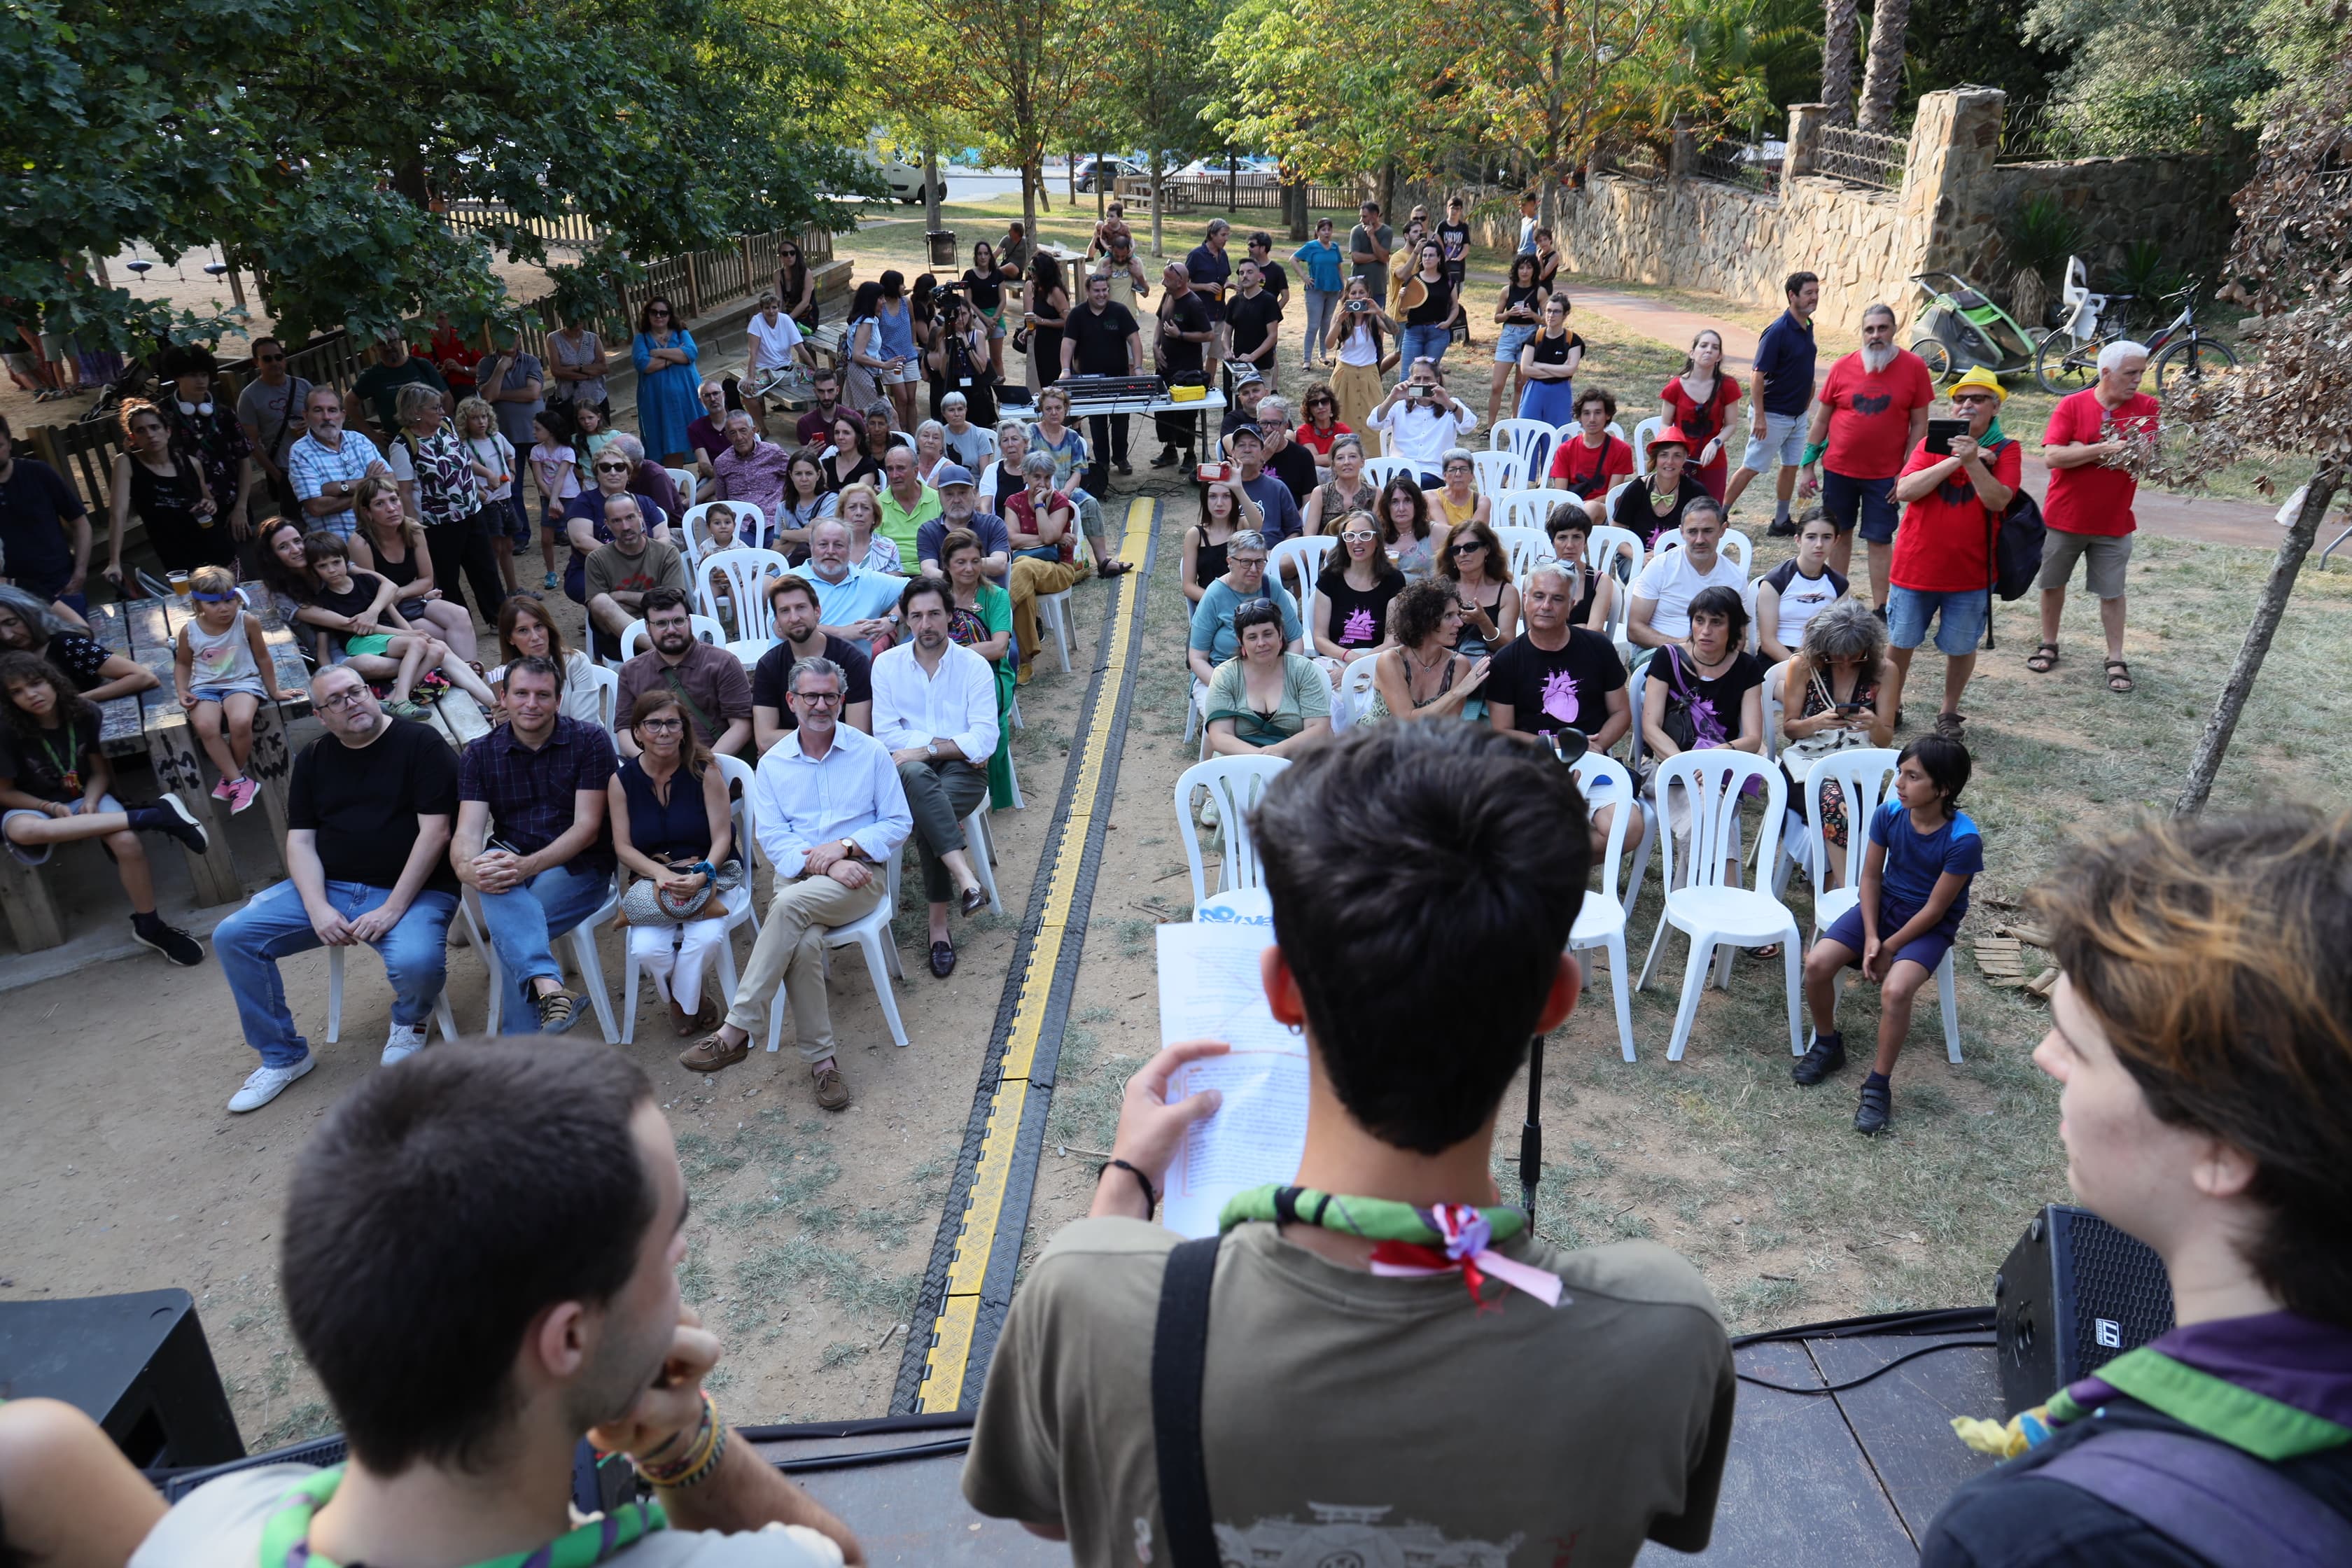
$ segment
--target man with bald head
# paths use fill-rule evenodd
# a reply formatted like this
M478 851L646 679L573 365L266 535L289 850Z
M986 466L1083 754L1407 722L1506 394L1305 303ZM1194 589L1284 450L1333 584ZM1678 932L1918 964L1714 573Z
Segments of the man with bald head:
M1172 384L1188 375L1197 377L1202 373L1206 347L1215 336L1216 323L1185 266L1171 262L1163 271L1164 289L1157 312L1158 332L1155 357L1158 372ZM1192 466L1196 416L1181 413L1154 416L1163 445L1153 467Z
M347 665L320 669L310 684L310 707L329 732L296 757L288 791L287 880L257 894L215 930L214 950L233 994L247 1041L262 1059L227 1107L240 1113L265 1106L316 1064L287 1006L277 961L320 946L371 945L382 955L394 991L390 1031L380 1059L389 1067L425 1044L425 1026L444 986L446 929L457 901L458 883L446 854L457 805L457 759L432 728L387 714L362 679Z

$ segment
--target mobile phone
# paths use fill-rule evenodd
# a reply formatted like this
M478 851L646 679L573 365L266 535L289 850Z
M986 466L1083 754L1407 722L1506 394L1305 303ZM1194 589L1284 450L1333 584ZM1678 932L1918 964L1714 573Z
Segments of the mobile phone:
M1951 456L1951 442L1954 437L1967 434L1969 424L1965 419L1932 418L1927 423L1925 448L1930 454L1940 456Z
M1347 302L1345 308L1349 313L1355 313L1366 311L1371 309L1371 303L1367 300L1351 300Z
M1841 715L1851 715L1865 711L1865 705L1858 702L1841 702L1834 705L1834 711Z
M1233 476L1232 465L1224 463L1202 463L1196 468L1196 477L1198 481L1204 484L1230 479Z

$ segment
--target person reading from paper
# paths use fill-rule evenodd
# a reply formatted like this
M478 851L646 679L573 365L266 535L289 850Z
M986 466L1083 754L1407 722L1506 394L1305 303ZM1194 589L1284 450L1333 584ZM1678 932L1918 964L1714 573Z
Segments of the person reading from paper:
M1458 723L1354 730L1301 755L1271 782L1251 821L1280 942L1263 952L1263 984L1274 1018L1304 1033L1311 1080L1297 1184L1243 1192L1225 1206L1208 1317L1200 1417L1212 1550L1280 1541L1282 1561L1402 1560L1406 1544L1440 1561L1517 1561L1505 1542L1577 1541L1577 1568L1631 1563L1646 1539L1690 1552L1707 1544L1733 1414L1734 1367L1715 1302L1692 1266L1652 1242L1566 1251L1530 1236L1526 1214L1497 1202L1496 1127L1532 1035L1559 1026L1576 1004L1581 973L1564 946L1591 868L1583 805L1569 769L1523 740ZM1054 1238L1016 1292L987 1375L962 1484L975 1509L1068 1543L1082 1566L1174 1561L1157 1466L1182 1456L1155 1440L1151 1370L1160 1290L1178 1237L1148 1222L1179 1144L1218 1099L1168 1094L1171 1078L1225 1047L1194 1040L1165 1049L1131 1080L1089 1215Z

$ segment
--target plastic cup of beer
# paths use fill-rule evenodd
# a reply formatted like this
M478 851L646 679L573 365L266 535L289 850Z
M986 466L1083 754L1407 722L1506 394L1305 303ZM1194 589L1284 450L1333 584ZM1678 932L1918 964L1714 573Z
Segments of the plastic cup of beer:
M192 592L190 574L184 571L167 571L166 579L175 596L184 600L187 599Z

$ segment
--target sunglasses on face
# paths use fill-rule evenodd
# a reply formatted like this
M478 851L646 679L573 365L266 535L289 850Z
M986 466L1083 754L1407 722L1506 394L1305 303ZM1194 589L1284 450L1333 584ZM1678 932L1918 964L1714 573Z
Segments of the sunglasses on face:
M1475 541L1469 541L1451 546L1452 553L1461 555L1481 552L1485 547L1482 542Z
M1995 404L1997 400L1990 395L1957 395L1950 400L1958 406L1988 405Z
M257 355L258 363L283 363L287 357L283 353Z
M629 466L625 463L607 463L600 462L595 466L598 472L629 473Z

